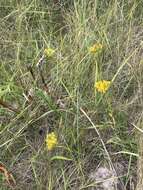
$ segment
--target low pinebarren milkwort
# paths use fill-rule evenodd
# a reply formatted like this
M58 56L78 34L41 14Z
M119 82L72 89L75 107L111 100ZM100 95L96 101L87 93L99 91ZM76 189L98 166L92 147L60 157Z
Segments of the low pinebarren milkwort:
M46 138L45 142L46 140L46 144L47 148L49 151L55 148L58 142L56 134L54 132L50 132L52 133L47 134Z
M95 44L90 47L89 46L89 51L90 53L94 53L94 54L101 50L102 50L103 46L101 43L95 43Z
M48 57L52 57L54 55L55 51L55 50L51 48L47 48L44 50L44 54Z
M111 82L106 80L100 80L102 81L95 82L95 88L96 88L98 92L103 93L103 94L109 89Z
M41 66L42 65L43 65L45 58L45 57L49 58L53 57L54 53L55 55L55 50L51 48L46 48L44 51L43 55L42 56L39 60L37 64L37 67Z

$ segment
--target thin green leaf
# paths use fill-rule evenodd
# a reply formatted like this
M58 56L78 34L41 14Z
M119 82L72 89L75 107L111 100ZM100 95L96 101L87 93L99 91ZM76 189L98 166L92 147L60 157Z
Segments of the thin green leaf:
M62 160L71 161L73 159L62 156L55 156L51 158L52 162L54 160Z

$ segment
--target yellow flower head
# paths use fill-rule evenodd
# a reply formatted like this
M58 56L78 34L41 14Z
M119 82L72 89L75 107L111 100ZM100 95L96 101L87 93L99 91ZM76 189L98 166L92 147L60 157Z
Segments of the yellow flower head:
M92 53L96 53L102 49L103 47L103 45L99 43L94 44L93 46L89 47L89 52Z
M44 51L45 55L48 57L52 57L54 55L55 51L54 49L50 48L46 48Z
M52 133L47 134L46 139L46 143L48 151L49 150L51 150L56 146L58 142L57 141L57 137L54 132L50 132Z
M103 81L99 81L95 83L95 87L97 90L98 91L102 93L104 93L109 89L111 82L110 81L102 80Z

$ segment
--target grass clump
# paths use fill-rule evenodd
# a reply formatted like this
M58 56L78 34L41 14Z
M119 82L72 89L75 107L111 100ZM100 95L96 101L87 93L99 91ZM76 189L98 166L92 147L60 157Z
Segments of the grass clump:
M3 165L14 178L16 182L14 189L46 189L50 190L55 189L86 189L99 188L95 180L91 180L90 174L95 171L99 166L108 165L112 171L116 171L116 175L120 189L135 189L137 174L137 161L142 144L138 142L138 136L137 131L141 130L142 112L143 105L142 98L143 67L142 60L142 22L143 16L140 8L143 1L96 1L92 0L88 2L82 0L65 1L43 1L35 0L31 2L25 0L20 3L16 1L7 1L1 0L1 10L0 14L1 22L1 47L0 54L1 55L0 66L0 161ZM50 151L47 149L45 141L49 134L57 134L51 142L51 146L57 145ZM5 172L0 179L0 188L3 189L13 185L5 179ZM117 162L124 167L123 171L119 174L119 168L116 167Z

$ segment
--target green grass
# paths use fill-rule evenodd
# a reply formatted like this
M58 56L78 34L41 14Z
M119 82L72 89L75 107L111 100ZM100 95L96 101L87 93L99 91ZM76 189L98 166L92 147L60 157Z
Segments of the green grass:
M54 1L26 0L19 3L15 0L1 0L0 5L0 37L1 35L0 63L0 160L13 175L16 181L16 185L15 189L45 189L49 190L58 189L58 190L89 189L96 184L89 179L89 174L100 165L106 163L111 166L117 162L124 163L125 167L125 175L122 179L126 189L130 178L136 179L137 175L137 169L138 142L137 129L134 125L140 126L142 115L143 102L142 91L143 76L142 47L143 46L142 27L143 16L142 9L143 4L141 0L135 0L127 1L123 0L103 1L94 0L88 1L83 0L63 1L59 4L54 3ZM52 131L56 132L58 139L58 145L54 150L50 152L46 149L45 140L46 133ZM102 79L112 81L110 89L103 95L94 88L95 82ZM53 57L44 59L41 70L36 65L44 53L44 49L48 47L55 49L55 53ZM95 55L89 53L88 49L96 42L103 44L103 50ZM8 188L6 182L0 178L0 190ZM32 91L32 100L26 101L26 96Z

